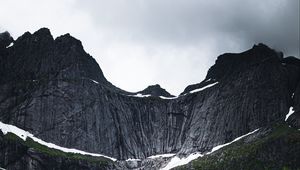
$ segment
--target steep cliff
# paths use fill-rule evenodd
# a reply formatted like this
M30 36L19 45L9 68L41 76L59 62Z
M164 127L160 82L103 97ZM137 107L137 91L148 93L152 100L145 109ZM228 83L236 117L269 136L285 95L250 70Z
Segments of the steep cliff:
M80 41L67 34L54 39L48 29L43 28L32 34L28 32L17 39L10 48L7 44L0 48L0 121L17 126L32 133L39 138L59 145L107 155L122 160L130 158L137 158L142 159L155 154L169 153L188 154L196 151L204 152L219 144L225 143L252 130L262 127L279 120L284 122L286 114L289 110L290 106L295 105L298 114L293 114L294 122L299 122L299 102L292 102L299 99L299 77L300 73L299 60L295 58L291 59L283 58L282 54L262 44L256 45L250 50L237 54L224 54L218 57L215 64L209 70L205 80L198 84L188 86L181 95L176 98L170 99L161 98L158 96L171 97L169 93L163 89L153 86L140 92L144 95L150 94L148 97L138 97L133 93L127 92L116 87L107 81L95 60L85 52Z
M187 165L181 166L173 169L180 170L190 169L201 170L218 170L222 169L239 170L243 169L244 170L263 170L267 169L278 170L293 170L299 169L300 165L300 132L295 129L288 127L288 125L281 123L275 123L270 126L262 128L256 133L230 145L224 148L213 153L202 157L191 162Z
M79 154L71 154L48 148L37 143L30 139L27 139L26 142L23 141L15 135L11 133L4 135L0 132L0 152L1 150L0 159L0 167L4 167L8 170L22 170L26 169L31 170L33 169L54 170L66 169L71 170L97 170L104 169L106 170L111 169L115 169L111 160L106 159L88 156L84 156Z

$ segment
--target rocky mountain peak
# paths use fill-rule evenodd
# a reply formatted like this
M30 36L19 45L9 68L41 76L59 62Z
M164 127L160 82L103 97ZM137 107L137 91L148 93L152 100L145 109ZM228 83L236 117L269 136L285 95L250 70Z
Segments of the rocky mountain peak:
M209 70L206 79L210 79L209 78L218 80L223 79L232 74L243 72L241 71L247 69L250 67L258 64L262 64L266 62L271 63L280 63L283 58L283 56L282 52L278 52L273 49L272 49L266 45L260 43L256 45L255 45L250 49L244 52L240 53L227 53L220 55L217 59L215 63Z
M42 28L32 34L29 32L25 33L14 42L12 49L8 49L6 53L1 55L0 65L4 70L0 72L1 76L0 81L6 82L12 80L18 79L22 80L43 79L55 79L59 78L68 79L91 79L104 84L109 84L103 74L102 71L94 58L84 51L83 47L80 41L68 34L62 35L54 40L49 29L47 28ZM9 34L5 33L2 37L8 37ZM5 46L9 42L11 42L6 40ZM5 39L3 38L3 44Z
M7 32L0 33L0 49L2 48L6 48L8 46L14 41L9 32L5 31Z
M58 47L65 48L71 48L79 50L83 50L83 47L81 41L75 38L68 33L66 34L65 34L56 38L55 41Z
M214 65L210 68L204 81L196 84L189 85L185 89L181 94L184 94L196 89L206 86L207 84L219 81L231 81L229 77L239 77L241 73L242 73L246 70L253 68L259 65L264 65L265 69L269 69L269 66L273 65L282 66L282 63L286 63L296 65L298 60L297 58L291 57L283 58L283 53L277 51L262 43L258 43L260 44L256 44L250 49L241 53L226 53L219 56L218 57Z
M279 51L277 51L262 43L261 43L253 45L252 49L250 50L253 54L257 55L261 55L261 57L264 56L272 56L276 58L277 57L278 59L282 59L283 57L283 52Z
M172 95L163 88L158 84L154 85L151 85L146 88L143 90L137 93L140 93L138 94L149 95L159 97L159 96L168 97L174 97L174 95Z
M291 127L299 129L300 69L297 59L291 57L282 59L279 53L265 45L259 44L247 51L237 54L227 53L219 56L215 64L209 71L205 80L200 83L188 86L185 90L186 94L172 100L155 97L144 97L144 95L171 97L173 96L158 84L150 86L138 93L143 95L135 95L111 90L116 88L106 80L99 66L93 58L84 51L80 41L67 34L59 37L54 40L49 30L44 28L32 34L28 32L17 40L12 47L0 49L0 120L6 124L12 125L29 132L39 139L67 148L74 148L88 152L101 154L121 160L136 159L142 160L133 162L124 161L124 167L121 161L114 162L119 169L145 169L143 161L153 169L158 169L165 165L170 158L162 157L149 162L151 156L176 153L176 156L188 156L197 153L205 154L250 132L261 131L264 126L279 121L285 124L285 119L293 122ZM25 160L30 163L30 168L19 169L32 169L33 164L42 167L47 167L49 161L40 161L39 157L34 157L37 161L32 164L32 158L20 157L19 150L27 156L27 152L13 146L8 151L7 146L1 144L2 161L0 165L23 165L19 160ZM50 164L50 168L64 161L60 159ZM286 119L287 114L294 111L290 118ZM240 162L242 158L234 162Z
M31 46L35 45L37 47L45 46L49 46L50 44L54 43L54 40L52 35L51 34L50 30L47 28L42 28L31 34L30 32L26 32L16 40L16 44L22 44L22 46Z
M34 32L33 36L34 35L38 37L52 37L53 40L53 37L49 29L44 27L45 28L41 28L35 32Z

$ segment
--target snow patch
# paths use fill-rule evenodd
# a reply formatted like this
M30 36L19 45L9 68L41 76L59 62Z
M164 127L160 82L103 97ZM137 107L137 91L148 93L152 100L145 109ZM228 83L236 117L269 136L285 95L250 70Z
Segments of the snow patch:
M34 141L42 145L65 152L70 153L76 153L84 155L88 155L98 157L103 157L109 159L113 161L116 161L116 159L111 157L106 156L101 154L91 153L80 150L75 149L71 148L67 148L56 145L55 144L46 142L38 138L34 137L34 135L15 126L3 123L0 120L0 128L4 135L10 132L16 135L25 141L28 137L32 139Z
M220 145L217 146L213 148L210 152L203 154L199 153L201 152L196 152L191 154L188 156L184 158L180 158L177 156L173 157L167 165L163 168L160 170L169 170L175 167L180 166L187 164L192 161L196 159L205 155L211 154L212 153L216 151L241 139L258 131L260 129L257 129L253 131L239 137L230 142Z
M162 157L163 158L172 157L176 155L175 153L171 153L167 154L163 154L153 155L146 158L152 159L161 158Z
M195 89L189 92L190 93L194 93L202 91L215 85L219 83L220 82L215 82L211 84L209 84L201 88L197 89Z
M130 162L135 161L141 161L141 159L138 159L130 158L124 161Z
M150 94L144 95L140 93L139 93L135 95L128 95L126 96L137 97L147 97L152 96Z
M90 79L91 81L97 84L98 84L100 83L92 79Z
M205 81L206 82L211 81L211 78L210 78Z
M187 164L193 160L197 159L198 158L204 156L199 152L195 152L197 153L193 153L188 156L184 158L180 158L177 156L173 157L167 165L168 166L166 166L160 170L169 170L175 167L180 166Z
M168 100L173 99L179 98L177 96L173 97L172 97L158 96L162 99L170 99Z
M223 144L219 145L215 147L209 152L206 154L210 154L222 148L235 142L245 137L254 133L258 131L260 129L257 129L253 131L239 137L230 142Z
M290 106L289 111L285 118L285 121L287 121L287 119L294 113L294 109L295 108L291 107Z
M7 48L12 47L14 44L12 41L9 46L5 47Z
M143 95L145 94L137 93L139 94L132 95L128 95L126 96L134 97L138 97L143 98L144 97L148 97L153 96L149 94ZM164 99L165 99L169 100L179 98L177 96L173 97L171 97L159 96L159 98Z

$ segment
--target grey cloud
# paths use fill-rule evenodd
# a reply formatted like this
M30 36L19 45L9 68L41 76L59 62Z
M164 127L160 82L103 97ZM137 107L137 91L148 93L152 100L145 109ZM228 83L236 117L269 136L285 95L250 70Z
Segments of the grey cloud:
M83 4L79 3L86 10L92 10L92 14L95 22L101 26L114 30L115 34L127 39L134 41L146 43L163 43L181 46L194 46L200 43L205 43L205 39L214 39L219 42L218 46L221 47L229 41L237 41L244 48L251 46L255 43L262 42L279 49L284 50L287 54L299 55L299 1L295 0L268 0L264 1L256 0L247 1L233 0L224 1L218 0L205 1L193 0L179 0L175 1L171 0L153 0L149 1L143 0L122 1L114 0L108 2L88 0Z
M82 41L85 49L98 61L106 77L114 84L126 90L133 91L138 91L150 84L159 84L174 94L179 94L187 85L200 82L205 76L208 69L214 62L217 56L226 52L239 52L251 48L254 43L262 42L278 50L282 50L287 55L299 56L299 0L186 0L51 0L29 0L25 1L15 0L3 1L0 7L0 31L8 30L16 38L26 31L35 31L41 27L49 27L53 35L57 36L69 32L74 36Z

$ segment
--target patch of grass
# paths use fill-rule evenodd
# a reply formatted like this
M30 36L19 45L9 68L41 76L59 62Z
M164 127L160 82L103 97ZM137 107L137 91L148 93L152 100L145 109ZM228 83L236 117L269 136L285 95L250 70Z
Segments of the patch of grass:
M186 169L207 170L219 170L223 169L238 170L242 169L245 170L250 170L254 169L259 170L267 170L272 169L285 170L296 169L300 169L298 161L300 153L300 132L295 129L289 127L285 124L275 124L270 128L273 130L266 135L252 141L247 142L243 139L234 143L211 154L195 160L190 163L190 164L175 168L179 170Z
M44 145L42 145L28 137L26 140L27 141L24 141L16 135L12 133L6 133L8 134L4 135L4 139L10 141L20 143L25 146L29 148L31 148L38 152L45 154L49 156L67 158L67 159L82 160L87 161L100 165L108 165L109 162L111 162L111 160L103 157L98 157L86 155L84 155L76 153L69 153L61 151L56 149L50 148Z

